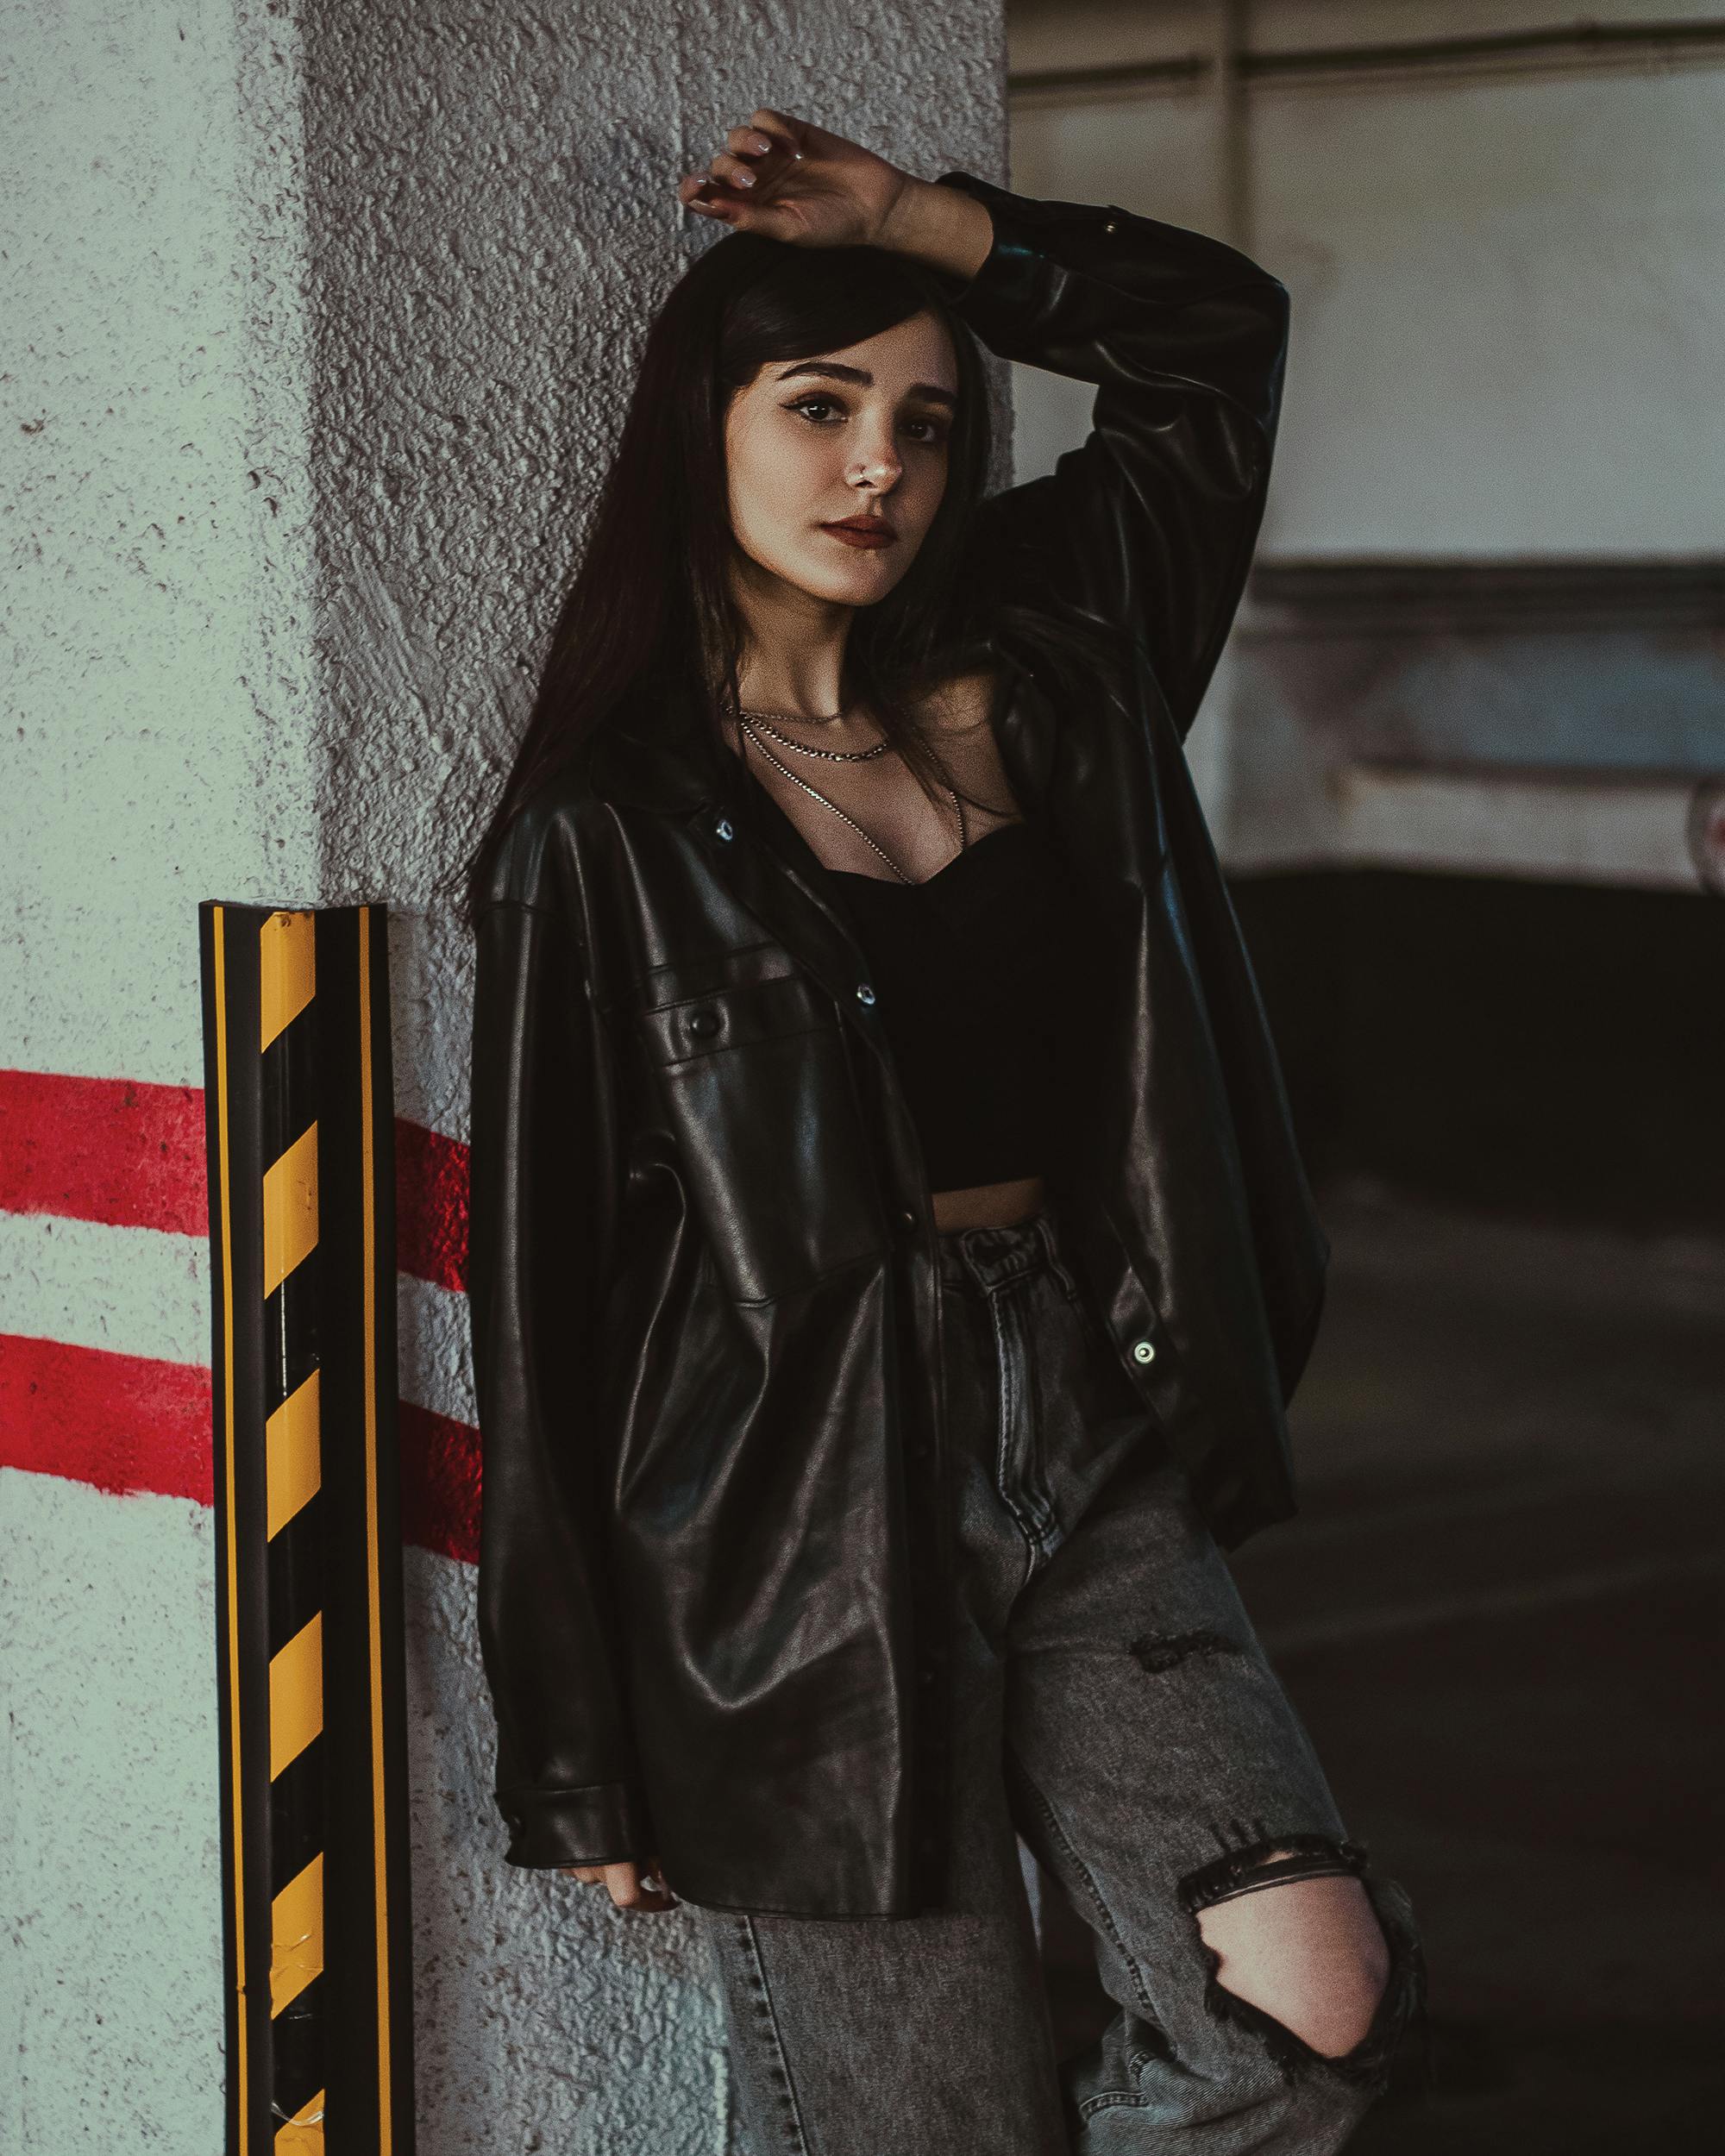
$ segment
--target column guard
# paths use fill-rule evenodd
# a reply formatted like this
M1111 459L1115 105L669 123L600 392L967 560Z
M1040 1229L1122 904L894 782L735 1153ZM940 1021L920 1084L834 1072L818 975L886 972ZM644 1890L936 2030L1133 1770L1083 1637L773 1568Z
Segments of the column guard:
M386 908L372 905L295 911L207 901L199 906L212 1308L212 1377L229 2156L413 2156L412 2002L397 1426L393 1125Z

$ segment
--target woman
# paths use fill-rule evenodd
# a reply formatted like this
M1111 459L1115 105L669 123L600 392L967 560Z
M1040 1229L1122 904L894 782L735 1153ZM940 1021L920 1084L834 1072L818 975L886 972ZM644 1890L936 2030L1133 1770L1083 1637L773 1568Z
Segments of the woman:
M1251 1633L1219 1550L1293 1509L1283 1415L1316 1326L1326 1250L1293 1147L1279 1076L1180 746L1230 625L1263 511L1286 342L1283 286L1224 244L1114 209L1029 200L958 172L930 184L798 117L760 109L679 191L689 210L733 229L685 274L654 325L618 451L509 788L471 868L476 947L470 1289L485 1462L480 1609L511 1863L564 1871L637 1913L692 1903L714 1957L757 2152L1330 2151L1374 2095L1420 1992L1419 1953L1403 1896L1348 1840L1308 1740ZM1051 475L984 498L989 413L975 342L1097 385L1093 433ZM1020 1836L1090 1923L1118 2014L1097 2046L1057 2061L1017 1851Z

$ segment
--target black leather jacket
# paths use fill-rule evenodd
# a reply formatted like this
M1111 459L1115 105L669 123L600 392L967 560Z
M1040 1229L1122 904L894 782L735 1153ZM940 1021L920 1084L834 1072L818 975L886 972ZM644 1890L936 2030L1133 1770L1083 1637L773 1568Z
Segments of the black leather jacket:
M811 850L693 709L619 715L513 824L479 919L472 1081L470 1303L483 1457L480 1637L499 1726L498 1796L517 1865L660 1858L674 1890L693 1902L834 1916L912 1915L938 1898L944 1791L941 1509L920 1501L944 1456L935 1234L921 1160L854 942ZM1224 1545L1294 1510L1284 1411L1314 1333L1328 1250L1300 1165L1258 999L1182 749L1239 597L1263 511L1285 357L1289 301L1283 285L1221 242L1116 209L1029 199L952 172L994 216L993 248L955 305L993 351L1097 385L1093 432L1051 473L990 498L976 538L1003 589L1078 610L1119 631L1128 690L1056 701L1034 650L1000 649L1000 752L1019 805L1048 821L1088 910L1086 1014L1071 1043L1066 1146L1049 1167L1093 1299Z

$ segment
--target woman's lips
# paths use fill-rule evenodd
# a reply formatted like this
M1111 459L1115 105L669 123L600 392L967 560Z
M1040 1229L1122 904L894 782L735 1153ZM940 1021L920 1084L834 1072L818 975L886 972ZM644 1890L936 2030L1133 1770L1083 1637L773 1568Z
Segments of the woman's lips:
M892 528L877 520L826 523L820 529L847 544L865 549L880 548L896 542L897 534Z

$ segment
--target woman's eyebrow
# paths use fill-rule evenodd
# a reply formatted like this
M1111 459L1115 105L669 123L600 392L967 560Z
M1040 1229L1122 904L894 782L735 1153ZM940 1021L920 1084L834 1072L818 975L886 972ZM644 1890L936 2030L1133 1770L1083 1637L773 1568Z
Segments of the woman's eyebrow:
M865 386L873 386L874 377L868 371L835 361L810 360L797 363L786 369L775 379L782 381L804 374L823 376ZM955 408L957 399L955 392L938 385L916 382L906 393Z

